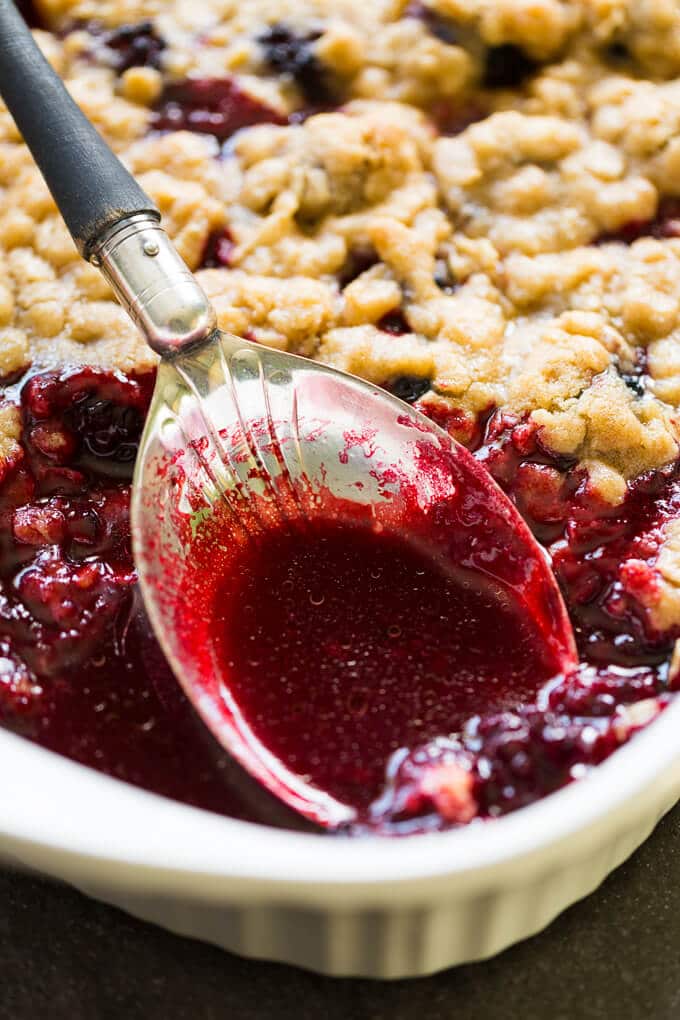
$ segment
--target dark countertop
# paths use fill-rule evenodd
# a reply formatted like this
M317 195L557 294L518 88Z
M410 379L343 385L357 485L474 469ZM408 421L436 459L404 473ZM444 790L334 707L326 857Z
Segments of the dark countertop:
M650 840L590 898L570 909L542 934L489 961L452 970L428 979L390 983L323 978L287 967L242 960L211 947L173 936L87 899L68 888L23 875L0 871L0 1020L262 1020L516 1020L680 1020L680 805L662 822Z

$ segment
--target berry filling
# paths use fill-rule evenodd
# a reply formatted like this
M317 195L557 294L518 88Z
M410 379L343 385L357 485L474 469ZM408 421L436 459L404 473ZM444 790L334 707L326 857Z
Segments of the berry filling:
M222 143L237 131L245 127L266 123L279 124L285 123L285 119L274 110L245 92L230 78L195 78L169 85L165 88L158 104L153 120L154 127L158 130L176 131L184 130L213 135Z
M230 233L227 229L223 229L209 235L200 262L200 268L217 268L229 266L233 250L235 245Z
M21 387L20 406L23 423L21 453L0 474L0 723L49 748L121 779L183 801L240 818L254 817L275 824L299 825L299 821L272 802L218 748L188 706L152 635L137 593L129 530L129 485L140 432L154 382L151 375L135 378L88 369L34 375Z
M341 289L345 288L354 280L379 262L378 256L374 249L368 246L351 250L339 274L339 284Z
M513 44L503 44L489 48L487 52L482 83L487 89L518 88L539 69L540 65L529 57L521 48Z
M377 323L377 327L384 332L394 335L402 335L410 332L411 329L402 310L396 309L385 314Z
M654 567L666 524L680 515L679 463L643 475L630 484L624 503L618 506L607 505L591 491L583 468L551 454L541 445L540 430L531 424L497 413L488 422L484 443L478 453L497 482L506 490L538 538L546 545L569 608L582 655L589 661L624 665L661 664L666 660L679 633L655 630L651 611L658 600L659 578Z
M555 675L540 659L529 624L447 577L436 564L389 533L378 540L360 529L320 524L308 534L270 535L225 588L215 589L216 605L235 599L229 627L214 631L220 659L231 672L264 743L294 767L362 808L355 832L405 833L445 827L514 810L587 773L666 706L677 681L668 664L675 634L655 630L653 612L659 581L655 566L665 525L680 516L680 480L678 464L636 479L620 507L605 506L590 490L584 469L542 446L540 431L529 422L496 412L485 415L467 431L476 455L511 497L552 558L577 635L582 663L573 675ZM186 702L151 633L137 592L128 521L131 469L154 379L85 369L35 374L20 387L21 449L5 466L0 484L0 720L3 725L71 758L148 789L233 816L289 825L299 824L222 753ZM460 436L467 418L438 402L425 379L403 376L386 385ZM494 650L482 642L493 626Z

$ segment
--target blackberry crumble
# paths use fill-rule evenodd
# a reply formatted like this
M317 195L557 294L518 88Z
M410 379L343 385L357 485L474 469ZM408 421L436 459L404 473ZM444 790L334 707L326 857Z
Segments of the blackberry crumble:
M511 497L550 556L574 625L582 663L573 674L552 678L520 703L495 711L483 704L451 732L395 749L366 827L391 832L419 831L503 814L580 777L666 708L677 687L680 627L679 365L680 265L677 207L680 18L657 18L661 5L625 0L615 25L583 0L516 0L479 7L435 0L387 12L375 5L280 2L274 20L267 0L253 0L228 19L210 2L198 21L180 4L104 4L94 26L88 2L30 4L41 44L81 104L158 202L171 235L215 302L222 328L358 373L414 404L469 447ZM12 124L0 110L0 456L0 717L5 727L128 781L238 817L258 817L238 775L194 721L151 636L136 592L127 521L130 476L155 362L93 269L81 263Z

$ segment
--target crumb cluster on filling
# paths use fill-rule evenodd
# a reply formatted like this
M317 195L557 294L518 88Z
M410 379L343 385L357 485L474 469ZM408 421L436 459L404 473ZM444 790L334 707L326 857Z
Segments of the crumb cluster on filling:
M160 207L166 227L215 304L222 328L269 345L309 356L382 384L407 378L424 410L458 412L451 431L464 440L474 419L494 408L534 423L546 448L584 467L591 490L609 505L622 503L629 481L678 459L680 388L680 82L680 8L666 0L202 0L37 0L38 42L76 99ZM0 377L11 378L28 365L86 364L131 371L149 369L155 360L96 270L81 261L10 117L0 104ZM680 626L680 541L677 520L670 520L659 539L653 620L665 631ZM172 114L186 81L216 84L243 115L234 134L211 100L201 122ZM15 407L0 405L0 460L13 457L21 425ZM190 99L200 109L200 89Z

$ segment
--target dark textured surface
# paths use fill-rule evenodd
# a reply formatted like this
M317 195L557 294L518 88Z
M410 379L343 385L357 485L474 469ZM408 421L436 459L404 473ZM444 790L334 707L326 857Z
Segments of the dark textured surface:
M546 932L490 961L453 970L425 980L391 983L326 979L280 966L243 961L208 946L177 938L83 897L72 890L22 875L0 872L0 1020L274 1020L551 1020L677 1020L680 1016L680 807L661 823L651 840L595 894L560 917Z

